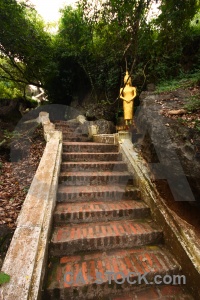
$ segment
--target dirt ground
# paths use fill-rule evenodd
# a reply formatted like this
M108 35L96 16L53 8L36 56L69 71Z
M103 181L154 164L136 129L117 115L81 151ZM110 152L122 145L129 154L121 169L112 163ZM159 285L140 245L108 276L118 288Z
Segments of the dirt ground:
M0 269L1 267L2 261L5 255L16 226L16 221L35 173L39 163L45 146L45 142L43 136L43 128L40 126L33 130L31 134L24 135L22 140L10 134L15 127L7 122L0 121L1 135L1 142L6 136L6 142L0 149Z

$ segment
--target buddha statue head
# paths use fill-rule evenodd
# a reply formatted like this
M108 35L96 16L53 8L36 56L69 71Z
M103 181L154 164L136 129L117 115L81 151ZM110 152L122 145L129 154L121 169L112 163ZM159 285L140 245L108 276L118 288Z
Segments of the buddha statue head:
M124 77L124 84L127 85L131 86L132 84L131 77L128 72L129 71L126 71L126 75Z

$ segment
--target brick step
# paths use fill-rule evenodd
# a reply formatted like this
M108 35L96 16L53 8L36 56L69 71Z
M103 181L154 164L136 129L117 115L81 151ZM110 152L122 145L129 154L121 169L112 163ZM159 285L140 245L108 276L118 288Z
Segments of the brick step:
M73 132L63 131L62 130L63 136L64 137L68 139L69 138L75 138L78 137L76 138L83 137L88 137L88 135L84 134L83 135L81 131L81 133L76 131L75 129Z
M78 125L74 126L60 125L55 125L55 129L58 130L69 132L73 132L77 130L78 129Z
M72 137L74 136L68 137L67 135L63 135L63 139L66 141L79 142L86 142L91 140L91 139L85 136L76 136Z
M73 128L68 127L70 128L66 128L62 126L56 126L57 131L58 130L61 130L63 133L68 134L76 133L77 134L82 134L82 130L78 127L73 127L75 128L71 127Z
M166 275L180 274L180 267L170 253L162 247L155 246L150 248L149 246L136 249L116 250L108 252L101 252L70 256L61 257L57 262L52 263L48 276L45 299L55 300L62 299L74 299L78 300L83 299L111 299L106 297L111 297L111 295L118 295L124 291L136 290L136 288L147 287L153 288L154 284L147 285L142 279L141 281L142 285L140 285L139 279L143 274L149 283L154 282L155 275L160 275L162 279ZM129 281L125 280L124 284L119 284L115 281L121 282L123 278L122 275L107 275L106 272L123 272L124 276L128 275ZM150 293L147 298L137 298L141 300L154 300ZM131 284L134 280L136 280L136 284ZM98 274L101 280L99 285ZM128 300L128 298L123 298L123 300ZM80 277L76 276L80 273ZM72 277L68 272L71 272Z
M86 152L73 152L67 153L64 152L62 156L63 156L63 161L74 161L72 162L81 161L94 162L94 161L98 162L99 161L122 161L122 154L120 153L112 153L114 152L106 153L96 153L90 152L92 153Z
M70 133L78 130L78 126L77 125L72 127L71 126L61 125L55 125L55 129L58 130L65 131L66 133L69 132Z
M70 186L79 185L77 186L88 185L97 185L116 184L126 184L130 182L131 184L133 181L133 176L131 173L127 172L106 171L100 172L86 172L77 171L75 172L61 172L59 178L59 183Z
M71 186L59 185L58 187L57 200L59 202L69 202L92 201L98 201L103 200L101 201L126 200L130 199L139 200L141 197L141 193L139 189L132 186L116 185L109 185L87 186Z
M55 121L54 122L54 123L57 127L57 125L61 126L60 125L68 127L76 127L80 126L80 123L78 122L71 122L63 120L57 120Z
M194 298L186 291L181 286L173 285L161 285L163 286L158 285L160 286L146 287L138 288L131 292L127 294L128 293L107 297L109 298L104 298L104 300L149 300L147 299L154 300L183 300L194 300Z
M76 253L82 251L107 250L119 248L129 248L137 246L159 243L162 242L163 235L161 230L154 228L150 223L144 222L125 220L120 221L102 222L89 223L83 224L76 224L68 225L60 227L55 227L53 231L53 236L52 236L50 253L54 256L61 256L67 254L71 254Z
M144 203L136 201L130 200L125 201L119 201L105 202L101 201L97 202L92 202L70 203L61 203L57 204L54 214L54 223L59 224L65 224L69 222L75 223L88 222L95 222L93 221L99 222L115 220L119 220L123 218L128 219L136 219L140 218L140 219L148 217L150 214L150 210Z
M100 153L111 152L116 152L120 151L117 149L119 149L118 145L110 144L106 144L90 142L84 143L68 142L64 142L63 145L63 151L66 152L93 152L97 153L102 152Z
M116 161L109 161L107 162L101 161L97 162L63 162L61 165L61 172L80 171L119 171L124 172L122 171L127 171L127 165L122 161L114 162Z

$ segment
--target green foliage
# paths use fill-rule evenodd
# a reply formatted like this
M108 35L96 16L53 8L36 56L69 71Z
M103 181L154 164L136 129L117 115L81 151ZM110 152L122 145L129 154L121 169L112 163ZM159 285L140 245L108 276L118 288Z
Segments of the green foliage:
M18 88L14 82L8 81L10 82L0 81L0 98L2 98L13 99L18 97L22 97L22 93L19 88Z
M200 37L200 31L196 30L196 37L194 37L194 28L191 28L191 20L193 20L195 15L199 11L198 0L171 1L162 0L160 3L160 13L158 17L153 19L147 25L143 26L140 36L142 37L140 52L140 60L143 62L146 56L148 64L146 71L148 74L147 80L156 82L162 80L168 80L181 75L184 71L189 72L193 70L195 64L197 65L198 59L196 55L199 50L197 36ZM194 39L196 39L196 45L194 49ZM193 24L195 28L197 24ZM188 62L188 56L190 57Z
M23 97L23 91L24 85L20 83L3 78L7 76L7 70L13 77L15 73L16 75L16 68L15 70L12 66L11 68L9 61L5 58L0 58L0 78L2 78L2 80L0 82L0 98L6 98L11 99L19 97Z
M197 95L189 97L187 100L187 104L185 106L186 109L190 112L196 111L200 109L200 94L197 94ZM200 125L199 123L198 125Z
M200 58L200 43L199 0L161 0L159 15L150 20L148 16L152 6L159 1L153 0L114 0L100 1L81 0L75 9L68 5L63 9L59 25L59 30L57 34L51 35L45 31L45 25L34 9L28 2L19 2L15 0L0 0L0 27L4 29L0 31L0 95L12 97L24 94L25 84L34 84L45 88L51 101L59 103L70 104L72 99L77 99L81 103L85 96L90 97L91 101L95 100L101 103L103 98L107 103L113 102L118 96L120 87L123 83L123 77L126 67L132 72L133 82L141 92L146 83L168 81L178 77L178 82L173 86L182 86L181 77L186 73L199 70Z
M11 132L7 130L4 130L3 133L4 138L9 139L19 138L21 136L19 132L17 131L13 131Z
M66 55L69 56L70 54L75 55L85 54L84 53L84 51L87 51L92 38L89 26L83 17L83 12L82 8L78 5L77 9L73 9L71 6L67 6L62 11L62 17L60 21L59 29L58 42L60 42L60 46L63 47L62 50L62 55Z
M190 23L190 26L193 30L199 34L200 30L200 9L194 16Z
M48 90L50 89L51 98L55 98L55 92L60 101L69 101L73 97L81 101L84 96L90 90L90 98L92 102L95 98L100 104L103 98L108 102L112 102L118 95L123 76L125 69L125 59L129 69L133 68L133 62L137 56L140 25L144 20L153 1L139 0L140 1L132 0L127 2L114 0L108 1L102 5L99 1L94 2L82 0L75 10L71 6L66 6L62 11L62 15L59 26L59 31L54 40L55 46L55 58L58 62L57 67L57 75L48 82Z
M200 133L200 121L199 120L195 120L195 129L197 129Z
M183 89L194 85L199 83L200 79L200 71L198 72L187 74L182 74L183 78L180 77L178 78L166 81L160 81L156 88L156 92L158 93L171 91L181 88Z
M52 66L52 44L50 35L44 31L44 24L37 14L35 10L24 2L19 3L15 0L0 0L0 28L2 29L0 32L0 53L1 57L0 68L1 69L0 76L0 80L13 81L26 84L44 85L45 80L49 73L50 69Z
M7 274L3 272L0 272L0 285L4 283L6 283L10 281L10 275Z
M83 16L81 8L73 9L69 6L62 10L62 16L60 21L58 34L54 36L53 43L53 50L54 72L50 72L51 76L48 76L45 86L48 92L50 100L69 105L72 98L72 95L79 98L88 90L89 82L89 76L86 75L87 71L88 49L90 41L89 34L90 34L89 29L83 19Z

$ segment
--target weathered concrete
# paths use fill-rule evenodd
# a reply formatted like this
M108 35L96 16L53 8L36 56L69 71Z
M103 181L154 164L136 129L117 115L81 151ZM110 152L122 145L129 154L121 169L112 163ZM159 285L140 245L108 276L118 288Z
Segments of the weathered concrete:
M118 142L118 140L116 134L95 134L92 136L93 142L99 143L112 144L117 144Z
M126 139L131 140L132 136L131 132L127 131L118 131L117 136L118 134L118 141L120 142L123 140L121 139Z
M44 271L47 255L49 235L52 221L52 212L55 206L57 188L58 180L58 176L60 169L62 149L62 133L54 130L52 125L48 119L47 113L40 113L41 121L44 127L44 133L47 139L46 147L28 193L25 200L19 216L17 220L17 226L3 265L2 271L10 275L10 282L2 285L0 292L0 300L11 300L15 299L26 300L40 299L41 288L44 275Z
M89 125L88 128L88 132L90 137L94 137L92 136L97 135L97 130L98 132L97 127L97 125Z
M200 299L200 288L199 284L200 280L200 239L196 235L192 226L183 220L170 210L158 193L150 178L150 174L148 169L145 165L145 163L141 156L135 151L132 143L127 139L122 141L120 148L124 161L128 163L128 167L129 171L133 171L135 173L137 184L141 191L142 197L150 208L154 219L162 227L166 244L171 250L182 267L183 273L187 279L187 286L193 294L195 299Z
M55 124L51 123L49 119L49 113L45 112L41 112L39 113L39 117L38 119L39 123L42 123L44 132L44 137L47 143L48 142L52 139L55 140L62 140L62 132L57 130L55 130Z
M131 140L131 132L127 131L119 131L118 133L112 134L97 134L91 133L93 141L99 143L112 144L116 144L120 143L122 139L127 139Z

